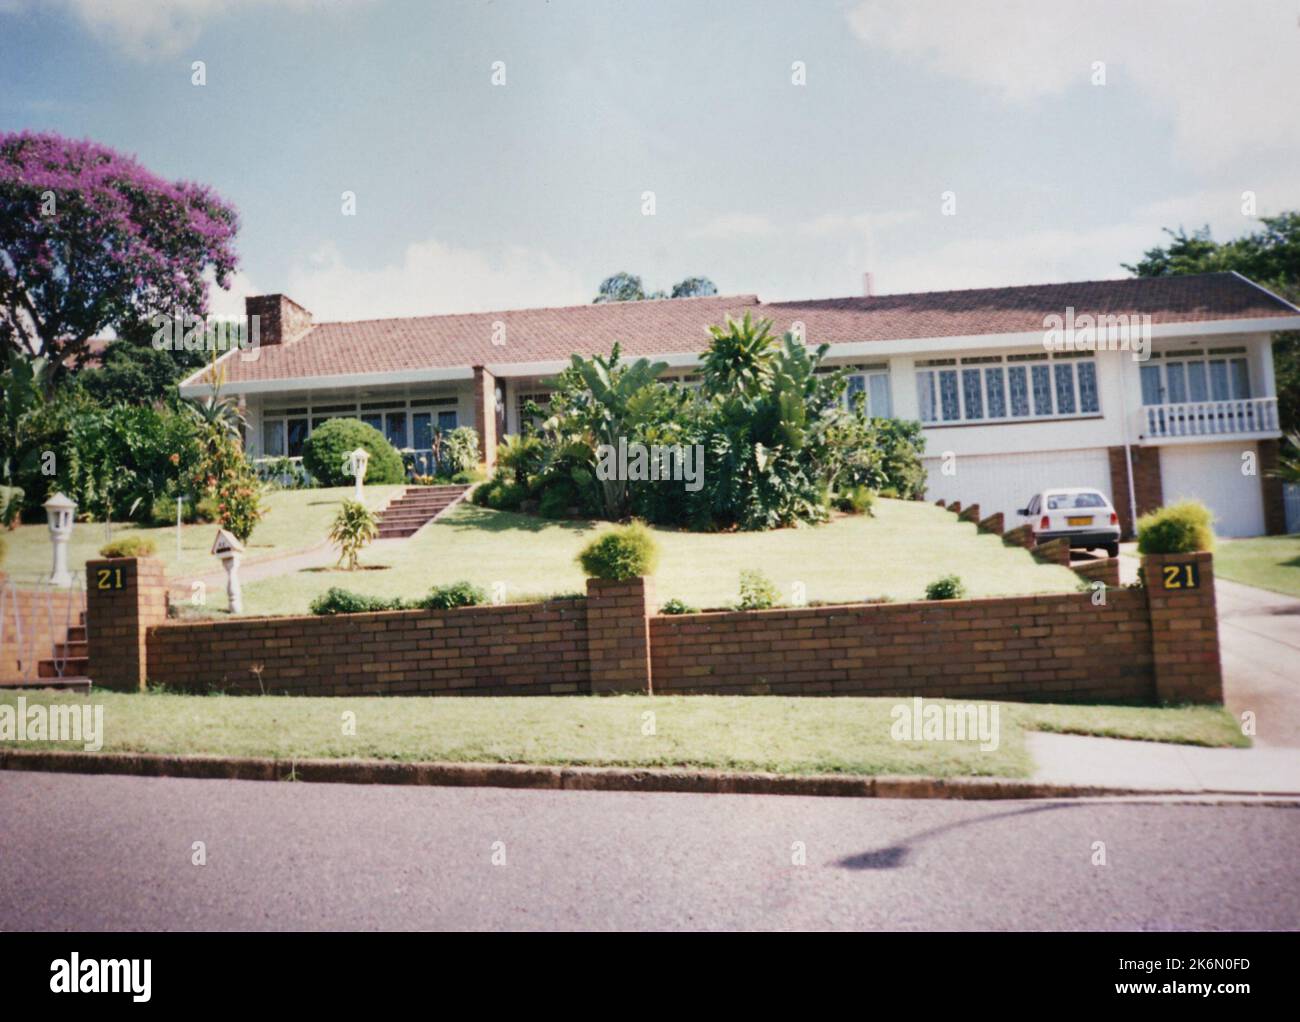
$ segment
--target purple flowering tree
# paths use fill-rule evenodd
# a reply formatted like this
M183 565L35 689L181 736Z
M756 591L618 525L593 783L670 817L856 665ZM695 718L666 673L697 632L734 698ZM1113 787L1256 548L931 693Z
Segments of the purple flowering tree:
M208 270L224 289L237 262L232 243L238 226L235 210L204 185L163 180L132 159L94 142L69 140L53 133L0 133L0 348L29 357L46 356L54 379L85 362L90 339L110 327L122 332L147 321L154 313L179 310L201 315L207 313Z

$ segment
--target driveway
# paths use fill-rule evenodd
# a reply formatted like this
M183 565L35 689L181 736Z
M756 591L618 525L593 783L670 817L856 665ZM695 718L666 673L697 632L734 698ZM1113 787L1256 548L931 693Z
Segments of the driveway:
M1300 599L1217 578L1215 583L1226 706L1239 717L1246 710L1256 714L1256 744L1265 746L1300 748ZM1135 580L1138 564L1136 557L1121 557L1121 580L1125 583Z

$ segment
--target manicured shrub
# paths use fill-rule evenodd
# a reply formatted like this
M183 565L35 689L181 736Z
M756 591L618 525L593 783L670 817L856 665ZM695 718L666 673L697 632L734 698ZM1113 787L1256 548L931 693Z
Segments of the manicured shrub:
M1137 524L1138 549L1141 554L1162 554L1185 553L1212 550L1214 545L1213 516L1205 505L1197 501L1185 500L1158 509L1140 517Z
M577 559L589 577L619 581L653 574L658 561L658 546L649 530L641 522L634 522L629 525L606 532L589 543L579 554Z
M405 481L405 472L400 454L377 429L359 420L346 418L329 420L313 431L303 446L303 467L323 486L338 486L350 484L355 480L343 468L345 455L359 447L369 452L365 483L373 485L400 484Z
M449 585L433 587L429 593L414 604L421 609L438 610L479 605L486 601L486 594L483 589L467 581L460 581Z
M157 547L151 538L134 535L127 535L111 541L100 547L99 551L100 557L111 558L137 558L154 556Z
M360 550L378 535L378 522L375 513L362 503L354 500L344 499L333 522L328 538L340 549L339 563L346 563L348 570L356 570Z
M953 575L947 575L927 585L925 594L927 600L951 600L964 598L966 594L965 586L959 576Z
M698 609L677 598L672 598L664 603L660 608L660 614L667 615L678 615L699 613Z
M833 499L833 504L838 511L851 514L871 514L875 498L875 494L865 484L843 488Z
M761 571L754 569L745 569L740 572L740 599L736 608L743 610L758 610L771 608L778 602L779 594L773 582Z
M313 600L310 606L311 613L315 615L330 615L375 612L406 609L406 603L400 598L387 598L364 595L337 587L333 587Z
M506 477L499 475L488 482L476 488L472 499L475 504L497 510L518 510L521 504L528 496L527 491L524 487L509 481Z

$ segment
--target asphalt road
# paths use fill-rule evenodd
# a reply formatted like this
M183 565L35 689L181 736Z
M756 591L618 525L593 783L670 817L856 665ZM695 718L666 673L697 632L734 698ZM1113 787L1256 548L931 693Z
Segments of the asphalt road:
M0 929L730 929L735 928L998 929L1300 929L1300 808L1082 802L983 803L287 784L0 772ZM193 843L204 842L207 865L192 865ZM1108 865L1093 865L1094 842L1104 842ZM794 865L798 841L807 865Z

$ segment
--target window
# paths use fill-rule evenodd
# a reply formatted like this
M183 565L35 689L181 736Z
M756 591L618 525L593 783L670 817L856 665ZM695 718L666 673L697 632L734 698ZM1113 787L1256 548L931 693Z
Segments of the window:
M300 457L303 452L303 446L309 434L308 420L304 418L294 418L287 421L288 455L292 457Z
M882 364L855 369L847 378L846 403L851 406L859 393L864 395L864 409L867 415L874 417L887 418L892 416L892 404L890 395L888 367Z
M264 455L272 457L280 457L285 455L285 420L271 420L265 422L263 439Z
M922 422L976 422L1100 413L1099 389L1095 360L1072 355L1051 359L1045 354L1019 354L1006 357L986 356L917 362L918 408ZM939 368L958 364L960 368Z
M1047 510L1065 510L1091 508L1103 508L1107 506L1106 499L1099 494L1092 492L1082 492L1078 493L1047 494Z
M1195 352L1171 352L1141 367L1142 401L1144 405L1180 404L1245 399L1251 396L1248 362L1242 349L1218 349L1207 353Z
M407 447L407 419L405 411L385 413L385 424L384 433L390 444L399 449Z

